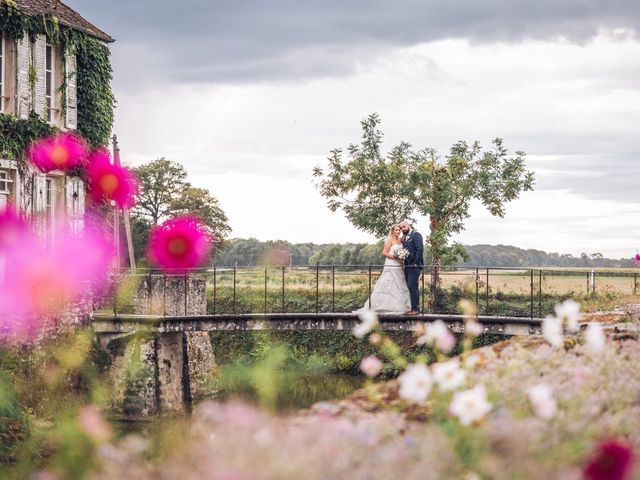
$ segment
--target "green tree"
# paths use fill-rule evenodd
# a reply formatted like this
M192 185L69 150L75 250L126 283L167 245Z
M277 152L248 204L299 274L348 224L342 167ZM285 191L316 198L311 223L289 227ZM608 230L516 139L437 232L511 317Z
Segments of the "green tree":
M145 218L150 221L151 225L156 225L163 219L171 216L172 206L180 197L186 188L191 187L187 180L187 173L181 164L162 158L153 161L133 169L140 180L139 192L133 213L137 216Z
M440 283L440 267L467 255L462 245L450 242L451 236L463 230L472 200L480 200L493 216L504 217L506 203L516 199L523 190L532 190L534 181L533 173L525 169L523 151L510 158L500 139L493 140L493 149L484 151L477 141L471 145L461 142L454 144L445 158L440 157L435 149L428 148L416 152L405 141L394 147L386 157L381 152L383 134L378 128L380 120L376 113L361 121L363 132L361 145L350 145L348 149L349 158L345 160L340 149L332 150L328 159L329 164L326 170L316 166L314 172L321 195L327 199L330 211L342 210L354 226L381 237L387 234L390 225L404 218L415 218L416 213L429 217L429 234L426 251L432 264L431 303L435 302Z
M231 229L228 223L228 219L221 207L218 200L205 189L187 186L182 191L177 199L172 202L169 207L169 213L172 215L194 214L206 225L216 237L218 243L226 238L230 234Z

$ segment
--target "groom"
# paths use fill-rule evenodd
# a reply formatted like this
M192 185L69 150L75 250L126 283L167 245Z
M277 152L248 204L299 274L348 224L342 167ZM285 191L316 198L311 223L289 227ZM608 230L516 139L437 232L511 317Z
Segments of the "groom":
M405 266L404 271L410 295L411 310L405 313L408 315L417 315L419 308L419 289L418 282L423 265L423 239L420 233L413 229L409 221L405 220L399 224L404 235L403 247L410 253L405 260Z

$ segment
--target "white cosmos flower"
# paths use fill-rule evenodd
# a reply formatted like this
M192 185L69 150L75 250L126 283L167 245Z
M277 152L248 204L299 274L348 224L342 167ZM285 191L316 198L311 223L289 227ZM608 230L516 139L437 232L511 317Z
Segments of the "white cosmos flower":
M538 384L528 388L528 397L536 416L545 420L549 420L555 416L557 412L557 405L550 387L546 384Z
M579 322L582 318L581 308L579 303L569 299L560 304L555 306L556 317L560 320L561 324L566 324L568 332L576 333L579 329Z
M470 370L475 368L481 362L481 358L479 354L471 354L465 358L464 363L465 368L470 369Z
M378 318L376 313L372 310L367 309L358 311L357 314L361 322L355 326L352 330L352 334L358 338L362 338L370 332L371 332L378 322Z
M432 387L432 378L426 365L418 363L419 364L410 364L402 374L398 378L400 385L399 395L403 398L411 402L418 403L423 402L427 399Z
M486 390L484 385L480 384L471 389L455 393L449 407L449 413L457 417L462 425L470 425L471 423L480 419L491 411L492 407L487 398Z
M605 348L605 340L604 329L600 323L591 323L586 327L585 337L587 349L593 353L602 353Z
M426 326L426 332L417 339L416 343L419 345L429 344L430 345L435 345L443 352L447 353L451 351L455 345L455 337L451 333L444 322L441 320L436 320L436 321Z
M564 338L562 332L562 325L561 321L557 318L551 316L547 316L542 323L542 333L546 341L554 347L558 348L563 345Z
M435 364L432 367L433 379L442 391L449 391L457 389L465 382L466 376L465 371L460 368L460 360L456 358L448 361Z

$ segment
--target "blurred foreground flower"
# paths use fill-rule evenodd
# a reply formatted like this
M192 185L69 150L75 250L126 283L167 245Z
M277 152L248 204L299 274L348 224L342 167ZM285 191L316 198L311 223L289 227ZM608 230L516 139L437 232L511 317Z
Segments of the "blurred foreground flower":
M98 231L87 225L81 236L66 231L60 232L54 236L51 248L47 246L27 229L21 230L14 245L6 251L6 277L0 293L0 317L2 332L20 336L28 336L36 332L43 316L55 313L72 301L78 300L87 290L85 283L97 288L103 285L113 258L113 245Z
M24 219L19 216L13 206L7 206L4 210L0 212L0 252L7 251L20 245L24 240L30 236L30 233L28 225Z
M205 264L212 247L212 238L206 231L204 225L195 216L183 216L165 221L162 225L154 227L150 234L149 247L147 255L151 263L164 270L180 272L184 272L189 269L199 267Z
M112 435L112 429L110 423L105 419L100 411L96 406L90 405L82 408L78 415L78 423L82 431L92 440L96 443L104 443L109 441Z
M633 454L630 446L623 442L616 440L611 440L602 443L598 446L592 460L586 466L584 472L585 478L591 480L622 480L626 478L630 472L633 464Z
M475 421L479 420L491 411L492 407L487 398L487 394L484 385L477 385L473 388L468 390L455 393L449 407L449 413L457 417L462 425L469 425Z
M635 257L634 258L635 262L639 264L640 264L640 253L636 253Z
M536 416L545 420L549 420L555 416L557 412L557 405L550 387L546 384L538 384L528 388L528 397Z
M357 312L358 317L362 323L357 324L352 330L353 335L358 338L362 338L366 335L371 332L378 322L378 318L376 313L372 310L368 309L364 309Z
M134 173L127 168L111 164L109 154L106 150L102 149L94 152L90 155L87 171L89 192L94 201L99 202L113 200L119 208L131 208L134 204L136 195L138 191L138 182Z
M465 331L468 334L472 336L476 337L480 335L484 332L484 328L482 324L481 324L475 320L471 319L466 322Z
M399 396L413 403L420 403L426 400L432 388L432 378L426 365L422 364L410 364L398 379L400 385Z
M375 356L368 356L363 359L360 364L360 368L362 372L366 374L367 376L372 378L378 375L382 369L383 365L381 361Z
M461 369L459 359L456 358L448 361L434 364L432 368L433 376L435 382L442 391L450 391L459 388L466 381L466 375L465 371Z
M580 304L574 300L568 299L563 302L562 304L555 306L555 310L556 316L561 323L565 325L568 331L574 333L579 330L579 321L581 320L582 316L580 309Z
M451 351L455 345L456 341L453 335L442 320L436 320L436 321L426 326L426 332L416 340L416 344L421 345L427 344L437 346L441 351L447 353Z
M561 321L557 318L551 316L547 316L542 323L542 332L543 336L547 342L555 348L559 348L563 344L564 338L562 332L562 326Z
M590 323L587 327L585 333L585 339L587 348L590 352L598 354L603 352L605 349L605 336L603 326L599 323Z
M60 170L67 171L80 165L85 161L87 153L87 148L85 142L79 137L72 133L61 133L55 136L43 138L31 145L27 152L27 157L40 171L45 172L56 170Z

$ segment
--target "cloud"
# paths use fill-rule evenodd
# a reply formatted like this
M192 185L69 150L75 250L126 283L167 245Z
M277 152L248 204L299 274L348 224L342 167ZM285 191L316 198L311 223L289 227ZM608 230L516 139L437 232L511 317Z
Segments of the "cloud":
M633 33L640 29L640 3L635 0L488 0L460 0L453 2L437 0L372 1L248 0L137 0L69 0L69 4L117 39L112 51L119 85L134 88L164 80L176 82L215 82L219 83L299 80L309 78L341 76L352 73L362 64L388 50L452 38L463 38L475 43L500 42L511 43L531 39L564 39L569 42L586 42L602 30ZM139 55L130 55L134 49Z

